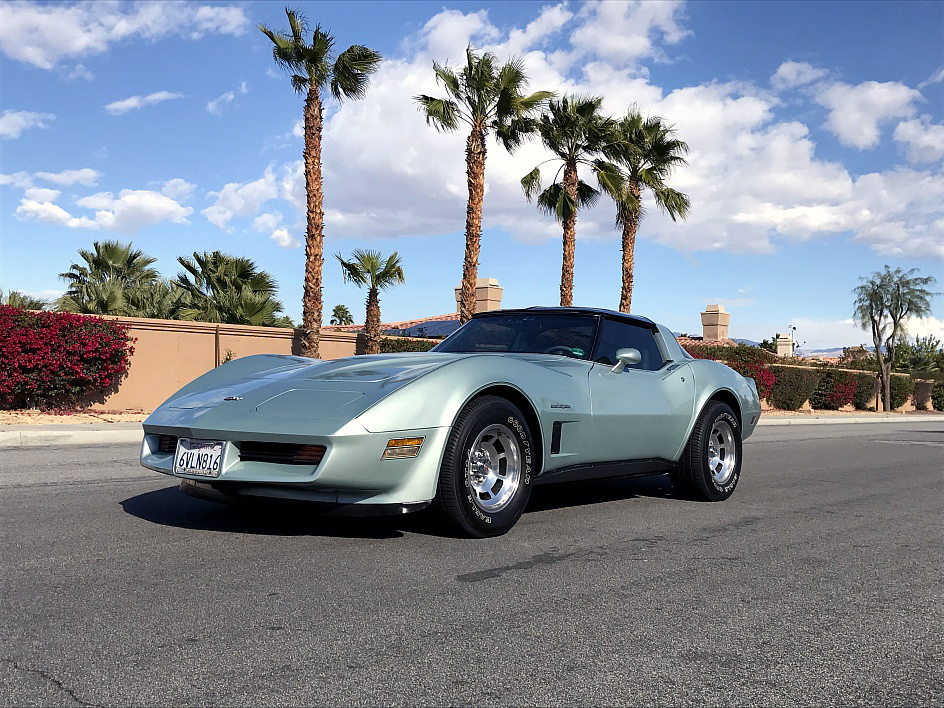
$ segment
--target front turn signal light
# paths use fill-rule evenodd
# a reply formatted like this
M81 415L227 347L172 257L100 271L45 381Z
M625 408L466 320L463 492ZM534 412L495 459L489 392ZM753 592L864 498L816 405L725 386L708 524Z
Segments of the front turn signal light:
M398 438L389 440L381 459L394 459L411 458L417 456L424 441L424 437L415 437L413 438Z

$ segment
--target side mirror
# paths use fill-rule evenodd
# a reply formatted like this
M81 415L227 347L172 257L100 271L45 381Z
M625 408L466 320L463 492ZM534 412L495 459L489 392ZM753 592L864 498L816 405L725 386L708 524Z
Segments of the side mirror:
M617 364L611 369L615 373L621 373L625 367L637 364L641 361L641 355L640 351L634 348L621 348L616 351L615 355L617 359Z

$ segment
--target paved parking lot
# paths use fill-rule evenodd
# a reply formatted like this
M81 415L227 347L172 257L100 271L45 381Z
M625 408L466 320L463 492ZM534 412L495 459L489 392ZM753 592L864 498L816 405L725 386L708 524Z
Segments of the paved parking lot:
M0 575L2 582L0 704L7 705L685 705L940 705L944 700L942 585L944 486L944 422L764 427L745 445L745 474L733 499L718 505L675 500L664 477L536 488L529 510L508 537L478 541L441 537L423 516L386 520L333 520L311 517L303 507L246 513L180 495L169 478L137 467L137 446L0 449Z

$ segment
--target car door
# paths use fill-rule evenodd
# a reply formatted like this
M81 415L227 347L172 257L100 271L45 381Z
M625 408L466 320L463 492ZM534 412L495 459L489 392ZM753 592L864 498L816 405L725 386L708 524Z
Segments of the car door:
M672 460L680 447L693 414L695 387L693 374L689 365L681 362L667 362L656 340L654 331L645 326L613 318L604 318L600 337L594 352L594 363L589 372L593 446L589 454L593 462L658 458ZM617 349L632 348L639 350L641 361L618 372L613 371Z

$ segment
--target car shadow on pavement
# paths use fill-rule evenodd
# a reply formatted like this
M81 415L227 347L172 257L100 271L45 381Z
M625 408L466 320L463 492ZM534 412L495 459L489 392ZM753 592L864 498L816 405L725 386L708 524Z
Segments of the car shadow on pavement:
M382 539L402 537L417 522L407 517L335 517L313 513L312 507L301 502L257 500L247 504L228 506L183 495L175 486L134 496L121 502L122 509L130 515L155 524L193 530L264 535L291 536L323 536Z
M126 513L148 522L183 529L230 533L282 536L317 536L372 539L392 539L404 537L407 533L450 537L455 535L429 510L400 516L360 517L331 516L318 513L311 505L304 502L255 499L248 503L229 506L199 499L181 493L175 486L133 496L120 503ZM629 500L642 497L675 499L669 479L661 474L651 476L554 484L534 488L525 514L543 511Z
M666 475L649 475L647 476L593 480L544 485L534 488L525 513L627 500L643 497L658 498L676 498L670 481Z

